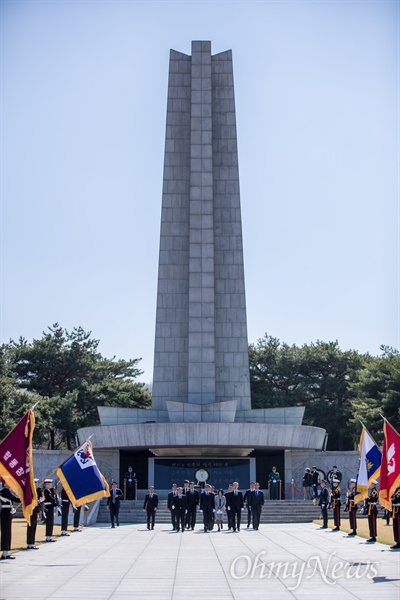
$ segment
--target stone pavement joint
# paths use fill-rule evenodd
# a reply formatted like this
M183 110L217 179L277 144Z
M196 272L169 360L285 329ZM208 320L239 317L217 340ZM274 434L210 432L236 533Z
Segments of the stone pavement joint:
M314 523L261 525L259 530L243 529L238 534L227 530L204 533L198 524L196 531L174 532L168 524L155 525L155 531L148 531L145 525L124 525L115 529L102 525L85 529L82 535L59 539L57 544L43 544L37 552L23 551L17 554L16 561L0 561L0 600L64 600L77 597L100 600L127 600L133 596L153 600L182 600L196 593L210 598L242 600L264 599L268 596L278 599L302 600L317 595L327 600L332 598L369 600L379 595L387 600L398 600L400 596L400 552L391 551L388 546L378 543L368 545L362 537L349 538L346 534L319 530Z

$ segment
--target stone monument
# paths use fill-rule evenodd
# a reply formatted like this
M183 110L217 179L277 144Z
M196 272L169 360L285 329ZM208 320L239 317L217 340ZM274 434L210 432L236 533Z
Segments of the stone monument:
M165 477L162 460L176 464L173 457L180 457L181 476L205 466L199 457L219 457L230 472L229 478L240 472L243 479L253 477L266 466L268 455L284 469L284 453L294 449L322 449L326 430L301 425L304 411L302 407L251 410L244 273L232 54L230 50L212 56L210 41L193 41L191 56L172 50L170 56L159 261L152 408L148 410L99 407L101 425L96 432L96 447L118 451L119 472L123 472L129 462L142 460L147 477L145 487L149 481L159 487L177 475L170 469ZM78 431L80 441L94 431L92 427ZM237 472L229 462L227 457L235 457ZM221 481L214 466L214 481ZM243 457L251 457L244 460L249 469L243 470ZM163 457L156 464L154 457Z

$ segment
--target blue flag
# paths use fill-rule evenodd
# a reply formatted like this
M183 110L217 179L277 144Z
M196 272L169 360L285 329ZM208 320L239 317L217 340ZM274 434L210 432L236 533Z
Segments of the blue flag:
M376 443L364 425L362 425L363 429L361 434L359 446L360 456L359 469L357 478L355 502L365 499L368 495L368 490L372 479L376 479L380 475L380 471L382 455Z
M98 468L93 455L91 442L88 440L69 458L57 468L57 474L71 502L76 506L80 506L88 502L105 497L110 495L108 484Z

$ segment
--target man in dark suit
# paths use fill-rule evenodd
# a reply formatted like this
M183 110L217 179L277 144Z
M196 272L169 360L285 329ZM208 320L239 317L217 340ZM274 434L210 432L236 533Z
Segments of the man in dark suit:
M177 530L176 521L176 517L174 500L177 495L177 485L174 483L172 486L171 492L168 493L167 502L167 507L171 514L171 521L173 530Z
M250 505L252 517L252 522L254 530L258 530L259 526L262 509L262 507L264 504L264 493L260 490L260 486L257 481L254 485L254 489L251 493L250 500Z
M232 527L234 532L240 531L241 516L241 512L243 509L243 497L242 493L238 489L239 485L238 482L233 482L233 490L229 497L229 505L227 506L227 510L232 513Z
M249 528L251 523L252 518L252 514L251 510L250 501L252 491L255 489L255 482L250 482L250 488L246 490L243 500L247 507L247 528Z
M202 511L203 515L204 532L208 532L210 530L213 517L214 507L214 494L211 493L211 486L208 484L205 485L205 490L200 496L200 510Z
M154 492L154 488L155 487L151 486L147 489L149 490L145 497L143 508L147 513L147 529L150 530L150 525L152 530L154 529L155 519L155 514L157 510L158 504L158 495Z
M194 482L190 482L189 491L186 495L188 512L187 513L187 518L188 528L194 529L196 522L197 510L200 500L198 491L194 489Z
M114 521L115 519L117 527L119 526L119 516L120 502L123 497L122 491L117 487L117 483L114 481L111 485L110 495L107 499L107 506L110 511L111 527L115 528Z
M180 529L183 533L185 529L185 523L187 511L187 501L186 497L183 493L183 487L178 487L177 490L177 494L174 499L175 512L176 518L176 526L178 533Z
M228 490L225 494L226 502L226 506L227 508L230 504L230 496L233 490L233 484L229 484L228 489ZM231 530L233 526L232 525L232 517L233 513L231 513L231 511L226 508L227 514L228 531L229 530Z
M311 475L312 477L312 486L314 499L318 500L318 492L319 478L319 474L316 466L313 466Z
M322 479L320 483L321 491L319 497L319 505L321 509L323 524L321 529L327 529L328 525L328 507L330 498L328 489L326 486L326 480Z

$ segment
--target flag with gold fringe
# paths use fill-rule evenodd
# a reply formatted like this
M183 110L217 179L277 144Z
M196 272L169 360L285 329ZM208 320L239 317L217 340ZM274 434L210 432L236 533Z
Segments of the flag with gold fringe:
M35 419L33 411L29 410L26 414L0 444L0 474L8 486L19 496L22 506L24 517L29 524L33 509L37 506L38 502L35 488L32 455L32 438L35 425Z
M368 489L370 486L371 480L379 477L382 455L375 441L365 426L361 422L362 426L362 432L360 437L359 448L360 456L356 487L356 495L354 499L356 503L364 499L368 496Z
M382 458L380 484L380 502L386 509L391 510L391 497L396 488L400 486L400 436L396 430L392 427L388 421L384 418L384 437L382 453Z
M92 444L88 439L77 449L75 453L60 465L57 469L56 473L69 497L70 501L76 506L80 506L91 501L110 496L109 487L105 479L99 470L93 455Z

